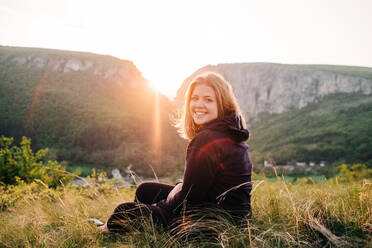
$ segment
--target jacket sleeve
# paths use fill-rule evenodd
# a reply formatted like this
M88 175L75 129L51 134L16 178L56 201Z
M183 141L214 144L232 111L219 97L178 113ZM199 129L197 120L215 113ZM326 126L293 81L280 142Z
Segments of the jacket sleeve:
M218 139L209 138L210 135L200 133L189 145L187 151L186 162L182 186L178 192L176 192L169 197L161 204L165 204L168 210L175 210L186 202L193 204L204 203L206 195L214 181L216 175L218 171L220 156Z

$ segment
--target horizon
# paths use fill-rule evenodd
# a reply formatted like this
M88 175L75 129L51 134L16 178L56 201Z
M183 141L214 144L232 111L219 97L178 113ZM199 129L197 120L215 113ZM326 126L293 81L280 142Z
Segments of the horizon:
M156 1L119 1L111 0L104 3L97 1L51 1L39 0L30 2L26 0L9 1L0 0L0 44L4 46L39 48L84 52L112 56L120 59L132 61L145 78L158 90L172 99L184 79L203 66L210 65L238 63L265 63L303 65L324 65L351 66L372 68L372 33L370 29L372 18L368 11L372 8L372 2L365 0L319 1L275 1L271 0L257 1L234 0L230 1Z

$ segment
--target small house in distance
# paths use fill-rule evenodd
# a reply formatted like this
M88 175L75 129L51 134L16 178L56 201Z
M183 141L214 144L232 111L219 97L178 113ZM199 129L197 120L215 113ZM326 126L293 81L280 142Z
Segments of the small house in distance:
M276 165L276 161L272 158L267 158L269 159L265 159L264 162L264 166L267 167L272 167Z
M302 167L306 167L307 163L305 162L296 162L296 166L299 167L304 168Z

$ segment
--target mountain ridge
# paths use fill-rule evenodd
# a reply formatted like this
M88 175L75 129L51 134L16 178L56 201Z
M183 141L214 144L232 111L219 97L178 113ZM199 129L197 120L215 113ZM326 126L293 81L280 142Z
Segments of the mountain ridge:
M53 49L31 48L5 47L0 46L0 63L18 66L25 66L29 68L47 69L51 71L62 72L76 72L93 70L92 72L95 76L100 77L104 80L116 82L119 86L126 82L130 84L131 87L135 87L138 84L147 84L148 82L136 67L132 61L119 59L109 55L100 55L92 53L60 50ZM136 80L136 84L130 83Z
M283 113L295 109L301 109L309 104L319 102L324 96L336 93L354 93L359 92L367 95L372 93L372 68L364 67L319 65L292 65L269 63L235 63L233 64L227 64L209 65L201 68L185 79L178 91L175 100L176 105L180 106L183 101L183 96L192 78L201 73L207 71L214 71L220 73L231 83L244 114L249 122L256 121L260 113ZM352 69L362 71L359 75Z

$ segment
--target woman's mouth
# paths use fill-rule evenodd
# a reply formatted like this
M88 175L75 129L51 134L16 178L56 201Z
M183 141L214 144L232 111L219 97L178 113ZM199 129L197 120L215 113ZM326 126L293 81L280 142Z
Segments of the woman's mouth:
M200 118L207 114L207 112L201 111L194 111L194 117L199 118Z

